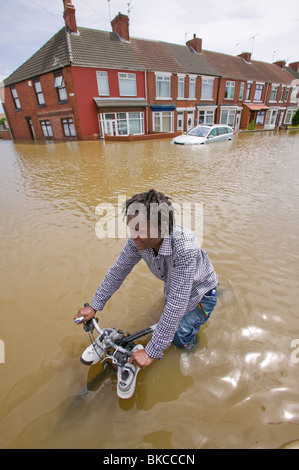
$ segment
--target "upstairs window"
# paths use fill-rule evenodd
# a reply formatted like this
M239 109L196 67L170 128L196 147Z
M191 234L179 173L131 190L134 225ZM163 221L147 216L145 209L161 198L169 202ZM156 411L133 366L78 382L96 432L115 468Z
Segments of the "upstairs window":
M262 99L263 86L265 85L261 84L258 84L257 82L255 90L254 101L261 101Z
M97 71L96 73L97 77L97 81L98 87L99 96L108 96L110 95L109 88L108 77L108 73L105 71Z
M250 95L252 84L253 83L249 82L247 84L246 97L246 101L250 100Z
M59 101L67 101L67 94L64 79L62 74L60 74L55 76L54 87L56 88L58 95Z
M42 90L41 84L39 80L35 80L37 81L34 81L34 86L37 99L39 107L40 106L45 106L45 102L44 97Z
M284 86L281 86L280 97L279 101L282 102L283 101L283 97L285 88Z
M244 93L245 83L243 82L241 82L240 87L239 100L243 100Z
M185 76L183 75L179 75L178 78L178 98L184 98L185 79Z
M190 76L189 79L189 98L195 99L196 89L196 77L194 76Z
M170 99L171 97L171 75L167 74L156 74L156 96L157 98Z
M14 102L15 107L17 110L21 109L20 100L19 100L17 91L15 87L12 87L11 90L12 97Z
M120 96L137 96L136 79L136 75L131 73L120 73L118 74L119 80L119 86Z
M270 96L270 100L268 101L276 101L278 88L278 85L272 85Z
M209 100L213 99L213 89L214 79L212 78L202 78L202 83L201 100Z
M226 83L225 96L226 99L234 99L235 82L231 81L227 81Z

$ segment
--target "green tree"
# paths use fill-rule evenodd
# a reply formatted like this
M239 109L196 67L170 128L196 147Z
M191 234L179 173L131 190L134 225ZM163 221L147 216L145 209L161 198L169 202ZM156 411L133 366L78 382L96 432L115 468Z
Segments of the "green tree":
M298 126L299 124L299 109L298 109L293 117L292 121L292 125L294 126Z

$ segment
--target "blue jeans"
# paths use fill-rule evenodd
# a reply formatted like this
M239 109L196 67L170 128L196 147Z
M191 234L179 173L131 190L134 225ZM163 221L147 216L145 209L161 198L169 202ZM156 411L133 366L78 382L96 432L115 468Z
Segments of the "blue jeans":
M209 318L217 302L217 287L206 293L200 302L203 310L197 305L197 307L183 317L175 334L173 341L174 345L180 348L184 348L190 343L195 340L196 335L200 328Z

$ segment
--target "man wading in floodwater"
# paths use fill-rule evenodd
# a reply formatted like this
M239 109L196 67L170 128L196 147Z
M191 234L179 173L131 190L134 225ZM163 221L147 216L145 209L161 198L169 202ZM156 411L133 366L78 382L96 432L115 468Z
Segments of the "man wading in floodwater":
M201 249L198 241L192 232L174 223L173 208L168 197L152 189L150 191L138 194L126 201L124 211L130 231L130 236L114 264L107 273L92 299L91 306L81 308L75 318L84 317L84 321L90 320L97 311L101 311L114 292L118 289L136 264L143 258L153 274L164 282L164 291L166 302L164 310L151 338L146 347L133 352L130 362L136 367L145 367L149 365L156 359L161 359L165 350L173 343L178 347L190 351L196 340L196 334L201 326L208 320L217 302L217 291L218 279L205 251Z

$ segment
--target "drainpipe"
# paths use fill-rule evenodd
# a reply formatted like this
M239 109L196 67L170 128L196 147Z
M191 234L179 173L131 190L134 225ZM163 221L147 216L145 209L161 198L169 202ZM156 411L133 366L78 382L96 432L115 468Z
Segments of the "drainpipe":
M144 78L145 82L145 96L146 102L148 101L147 98L148 94L147 93L147 72L145 69L144 73L145 79ZM148 106L146 106L146 134L148 134Z
M218 122L216 122L218 119L218 114L219 100L220 86L221 78L219 75L218 79L219 78L218 86L217 95L216 102L217 106L216 111L216 115L215 124Z

